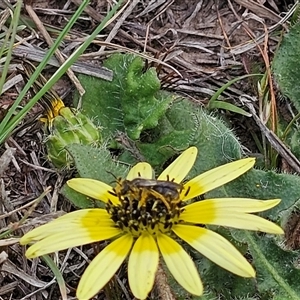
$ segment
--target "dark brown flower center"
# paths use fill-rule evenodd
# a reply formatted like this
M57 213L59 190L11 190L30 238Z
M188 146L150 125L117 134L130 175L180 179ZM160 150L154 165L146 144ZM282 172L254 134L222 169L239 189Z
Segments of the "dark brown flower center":
M145 230L154 235L158 232L168 233L174 224L178 223L179 217L183 209L183 203L180 199L180 193L182 189L182 185L176 183L171 181L145 180L141 178L138 178L131 181L127 180L119 180L114 190L113 195L119 198L120 204L116 205L109 201L106 206L106 208L112 219L120 229L130 233L137 237Z

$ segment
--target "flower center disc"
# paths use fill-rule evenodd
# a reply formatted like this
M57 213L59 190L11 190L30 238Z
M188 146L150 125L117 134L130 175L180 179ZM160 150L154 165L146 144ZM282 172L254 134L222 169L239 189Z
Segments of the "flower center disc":
M130 233L137 238L143 231L147 231L151 234L154 235L159 232L165 233L169 232L174 224L178 223L179 217L183 209L183 204L179 196L182 186L173 182L165 181L148 181L140 179L130 181L128 180L119 180L114 190L114 195L118 197L120 204L116 205L109 201L106 206L106 208L112 219L120 229Z

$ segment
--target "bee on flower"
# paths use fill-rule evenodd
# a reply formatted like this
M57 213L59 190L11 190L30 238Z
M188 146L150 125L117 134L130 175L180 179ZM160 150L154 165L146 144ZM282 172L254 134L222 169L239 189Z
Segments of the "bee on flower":
M107 240L111 241L91 262L80 279L77 294L78 300L87 300L97 294L115 274L124 261L128 258L128 276L130 289L137 299L145 299L153 287L156 273L158 268L160 254L171 273L179 284L191 294L198 295L203 294L203 286L196 267L192 259L180 244L181 239L222 268L242 277L255 277L255 272L252 266L232 244L219 234L203 226L218 225L242 229L260 231L275 234L282 234L283 230L276 224L252 214L272 208L279 203L280 199L259 200L240 198L225 198L207 199L190 203L188 201L233 180L253 167L255 158L242 159L218 167L204 173L186 182L182 183L196 160L197 148L191 147L185 151L155 179L151 165L145 162L136 164L128 173L126 179L118 179L115 188L100 181L84 178L75 178L68 181L68 186L81 193L104 202L105 208L84 209L69 213L47 224L34 229L23 236L20 241L23 245L33 243L26 251L26 257L31 258L77 246Z
M139 177L131 181L126 179L118 179L113 195L119 198L125 198L130 199L137 202L139 207L149 204L151 198L156 200L155 203L161 202L170 210L170 205L176 204L180 201L180 193L183 189L183 185L174 182L169 180L160 180L146 179Z

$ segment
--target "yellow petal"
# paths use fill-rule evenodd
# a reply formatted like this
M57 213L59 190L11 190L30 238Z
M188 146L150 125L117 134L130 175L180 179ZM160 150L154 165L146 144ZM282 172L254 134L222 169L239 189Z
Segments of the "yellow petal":
M76 232L68 230L66 231L61 229L60 228L61 232L51 234L47 237L29 247L26 253L26 258L32 258L53 252L58 251L77 246L108 239L113 237L119 234L120 232L117 228L108 227L106 228L99 228L91 229L87 230L82 228L77 230Z
M171 273L179 284L189 292L189 293L200 296L203 292L203 287L197 270L194 263L191 258L179 244L171 238L163 234L159 234L157 237L158 246L166 264Z
M175 182L180 183L186 176L194 165L197 155L198 151L196 147L191 147L186 150L173 162L161 173L157 179L160 180L172 180Z
M159 259L159 254L157 246L155 241L153 237L149 233L145 232L136 241L130 254L128 265L128 272L129 282L130 288L134 296L138 299L146 299L154 284L155 274L157 270Z
M273 223L258 216L249 214L240 214L238 215L234 214L228 214L225 216L217 216L215 222L209 224L221 225L234 228L250 230L255 231L259 231L268 233L273 234L284 234L284 233L283 229L274 223Z
M277 225L258 216L242 212L241 210L236 211L234 207L231 212L231 210L225 206L223 208L222 202L217 199L205 200L194 203L186 206L184 212L180 216L180 220L191 223L219 225L241 229L253 230L254 231L259 231L276 234L282 234L283 230ZM274 203L278 203L277 199L274 200L268 200ZM245 210L246 212L249 208L247 205Z
M114 227L115 223L111 220L109 215L106 210L102 209L83 209L74 212L68 213L44 225L38 227L30 231L23 236L20 240L20 242L22 245L37 241L59 232L68 230L74 232L82 228L101 228Z
M184 184L184 189L182 192L182 200L188 200L203 194L207 192L225 184L233 180L252 168L255 162L255 158L246 158L233 162L223 165L208 171L194 178L188 182ZM187 195L184 193L189 189L190 189Z
M23 236L20 241L21 244L26 244L37 241L37 242L26 251L26 256L29 258L35 257L56 251L63 250L68 248L108 239L116 236L123 232L120 229L116 228L114 223L108 216L107 211L100 209L86 209L67 214L49 223L32 230Z
M80 280L77 291L77 296L78 300L87 300L91 298L98 293L117 271L125 259L129 252L133 243L133 239L131 235L128 234L121 237L114 241L103 249L92 261L85 271Z
M151 165L145 162L142 162L138 163L131 168L127 176L126 177L127 180L132 180L140 177L146 179L152 179L153 177L153 171Z
M214 232L207 229L195 226L181 225L177 225L173 227L173 231L183 240L185 241L198 251L209 259L223 268L233 273L243 277L255 277L255 271L249 263L233 245L222 236Z
M184 211L191 213L196 217L200 210L204 211L208 211L217 210L224 213L227 211L239 213L251 213L264 211L273 208L281 202L281 199L260 200L256 199L246 198L218 198L214 199L208 199L196 202L186 206ZM196 214L193 210L197 210Z
M88 196L95 199L100 200L105 203L107 203L109 199L113 204L119 204L119 201L117 197L110 193L114 193L112 187L103 182L97 180L85 178L74 178L72 179L67 181L67 185L71 188L78 192Z

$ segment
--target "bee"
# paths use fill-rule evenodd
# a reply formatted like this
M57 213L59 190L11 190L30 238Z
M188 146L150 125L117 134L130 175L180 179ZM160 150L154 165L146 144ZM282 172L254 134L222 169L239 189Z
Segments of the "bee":
M169 210L171 203L176 204L180 202L180 194L183 189L183 185L169 180L158 180L152 179L136 178L132 180L120 179L117 180L117 184L114 190L118 197L127 197L130 201L135 200L139 200L139 207L144 206L148 199L152 199L161 200Z
M49 89L46 93L40 100L39 102L44 109L43 117L39 119L46 124L51 133L54 118L60 115L60 110L65 107L63 100L59 96L53 89ZM46 83L47 79L41 74L39 74L38 78L33 84L31 88L35 94L39 92ZM30 61L24 60L23 67L24 70L22 71L25 77L26 77L28 81L35 70L35 67Z

